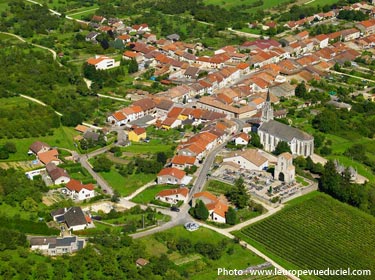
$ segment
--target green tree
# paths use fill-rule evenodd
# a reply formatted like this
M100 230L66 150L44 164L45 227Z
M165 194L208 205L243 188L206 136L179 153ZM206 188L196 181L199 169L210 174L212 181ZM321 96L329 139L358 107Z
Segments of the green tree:
M136 60L134 59L133 59L129 62L128 69L128 73L136 73L138 70L138 64Z
M306 98L307 92L306 86L304 82L302 82L298 84L295 90L295 95L298 97L302 98Z
M0 159L8 159L9 158L9 154L6 150L2 149L0 149Z
M114 190L114 192L111 198L111 201L116 203L119 202L120 198L120 195L118 191L116 190Z
M285 152L287 152L291 153L290 147L289 147L288 143L284 141L279 141L274 151L272 152L276 155L279 155Z
M228 210L225 215L226 219L226 223L232 225L236 224L237 216L237 214L235 210L231 207L229 207Z
M156 158L157 162L162 163L160 164L165 165L167 161L167 155L163 152L158 152L156 156Z
M204 220L204 221L208 219L209 215L209 212L206 206L203 201L199 200L198 201L194 209L194 214L197 219Z
M82 123L83 119L84 119L82 113L79 111L74 110L76 109L72 109L65 111L61 119L61 123L66 126L74 127L75 126Z
M242 209L248 206L250 201L250 196L248 193L244 184L244 181L242 177L239 177L235 182L235 187L226 192L226 195L228 198L237 208Z
M17 149L15 143L11 142L6 142L3 147L3 149L9 153L16 153L17 151Z
M254 132L251 132L250 134L251 138L249 143L250 145L255 147L260 148L261 148L262 150L263 146L261 143L260 138L258 134Z
M106 156L101 156L97 158L96 158L93 164L93 168L95 172L108 172L110 171L112 166L113 166L113 162L109 160Z

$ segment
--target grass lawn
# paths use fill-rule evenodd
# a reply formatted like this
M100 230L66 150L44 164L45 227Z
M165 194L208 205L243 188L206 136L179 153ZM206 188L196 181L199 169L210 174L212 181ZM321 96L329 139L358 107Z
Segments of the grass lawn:
M4 11L9 8L8 3L11 1L7 0L0 0L0 12Z
M204 0L203 2L207 5L218 5L224 8L230 9L231 8L241 5L247 5L252 4L258 0L209 0ZM274 7L285 2L289 2L289 0L265 0L267 1L263 1L263 5L253 8L251 9L254 10L265 9L269 9Z
M117 218L113 219L103 220L106 222L113 224L117 224L122 225L120 224L125 224L132 221L137 222L141 224L143 217L148 215L148 213L143 213L145 214L137 214L127 215L123 215ZM145 218L146 227L148 226L154 225L157 223L155 222L153 222L157 220L161 220L166 221L170 220L169 216L166 216L162 214L156 213L153 216L154 220L154 221L150 221L147 220L147 218Z
M307 0L305 1L306 5L313 6L318 6L318 5L322 6L327 5L331 5L336 3L340 1L337 0Z
M149 143L142 142L136 143L137 142L132 142L130 146L120 149L124 152L130 152L136 154L145 154L163 152L170 152L174 150L174 146L170 144L165 144L163 141L155 139L151 139Z
M217 279L217 268L222 267L229 269L243 269L253 265L264 263L264 260L254 254L250 251L241 247L240 245L230 242L229 239L211 230L202 227L196 231L190 232L184 229L183 226L178 226L156 234L139 239L146 247L146 252L152 256L158 256L164 253L183 270L189 272L189 279L201 280L210 279ZM181 238L185 238L190 240L193 245L200 241L216 244L225 239L229 241L229 245L226 248L232 248L232 254L224 252L219 260L209 260L203 256L197 253L182 255L177 251L169 251L166 245L167 241L173 239L178 240Z
M113 167L110 172L101 172L100 174L103 178L103 179L107 181L111 187L119 192L121 196L125 196L129 195L135 191L140 187L153 180L155 181L156 175L152 174L134 174L129 176L125 178L120 174Z
M245 27L239 30L240 31L248 33L261 35L259 34L261 34L261 30L254 28Z
M229 184L216 180L209 180L204 187L204 191L208 191L216 195L224 194L228 191L233 188L233 186Z
M134 203L146 204L150 203L160 191L167 189L170 189L175 187L176 186L168 185L156 185L146 189L133 198L131 201L136 202Z
M12 217L16 215L20 215L20 218L23 219L29 219L30 217L30 212L27 212L20 208L22 207L18 206L12 206L4 202L0 204L0 216L7 216Z
M298 176L296 176L296 181L301 184L303 185L301 186L308 186L309 184L309 183L305 181L302 177Z
M67 166L62 165L62 166L69 174L71 178L81 181L84 184L92 183L96 183L95 179L93 178L89 172L80 165L80 163L78 163L73 165L71 164Z
M237 236L253 245L288 269L304 268L313 269L324 269L328 268L335 269L346 267L354 269L375 269L375 237L373 233L375 229L375 218L355 208L340 202L327 195L317 192L313 192L304 197L293 200L281 211L270 217L234 233ZM332 279L324 275L321 279ZM302 279L316 279L314 278L302 277ZM355 279L353 276L345 279Z
M0 32L0 40L3 42L7 41L8 42L14 45L19 44L27 44L23 42L22 42L18 39L12 36L5 34L1 34ZM3 7L4 6L8 7L6 6L8 5L0 0L0 12L2 11Z
M11 142L15 143L17 150L16 154L10 154L9 159L4 161L26 161L32 159L27 153L31 144L36 141L40 141L44 142L48 144L52 147L56 146L57 147L65 148L75 150L74 142L73 137L79 133L72 128L62 126L54 130L54 134L50 136L38 137L34 138L14 139L0 139L0 146L7 142Z

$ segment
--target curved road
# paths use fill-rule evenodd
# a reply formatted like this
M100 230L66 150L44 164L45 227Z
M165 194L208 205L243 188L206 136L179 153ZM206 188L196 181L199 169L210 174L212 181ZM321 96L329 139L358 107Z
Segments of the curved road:
M8 35L14 37L19 40L25 43L27 43L35 47L47 50L52 53L54 61L56 61L60 67L64 67L63 66L58 60L57 62L57 54L54 50L47 47L32 43L31 43L27 41L22 37L12 33L4 32L0 32L0 33Z

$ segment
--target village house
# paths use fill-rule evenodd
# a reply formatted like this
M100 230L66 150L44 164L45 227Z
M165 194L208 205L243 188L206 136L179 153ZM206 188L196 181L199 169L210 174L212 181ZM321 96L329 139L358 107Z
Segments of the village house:
M192 205L194 208L198 200L201 200L206 206L209 212L209 219L212 221L220 223L225 223L226 221L226 211L227 213L229 207L226 203L209 192L205 191L194 194L192 202Z
M129 131L128 136L129 141L138 142L147 138L147 133L145 128L137 127L135 127Z
M87 215L85 215L80 207L73 206L75 207L57 209L51 212L51 215L54 221L65 224L68 230L75 231L82 230L88 227L92 227L93 225L91 218Z
M371 19L363 21L362 21L356 24L356 28L358 28L364 35L368 35L373 34L375 33L375 19Z
M295 87L287 82L286 82L272 86L269 88L269 92L273 95L274 95L278 97L291 97L295 95Z
M172 204L176 204L180 201L182 201L185 203L188 197L189 191L189 189L185 187L182 188L168 189L160 191L155 197L156 200L159 200L163 202Z
M128 51L128 50L124 52L122 57L124 58L122 59L128 60L132 60L134 59L138 64L142 62L144 58L144 56L140 53L139 53L132 51Z
M249 105L241 105L237 104L234 106L222 103L219 100L212 96L204 96L197 101L197 105L200 108L219 113L221 113L233 118L243 118L250 117L256 114L257 110L256 107Z
M168 167L170 168L165 168L160 171L157 175L157 183L160 184L164 184L183 185L187 185L191 181L192 177L186 175L186 172L183 171L179 169L172 167Z
M59 165L60 163L60 161L58 157L59 154L57 149L52 149L45 152L39 152L37 155L37 156L39 160L42 164L46 165L50 163L54 163L55 165Z
M92 184L83 184L79 181L74 179L70 179L70 181L66 184L66 188L63 189L63 194L65 191L65 194L71 197L71 199L80 201L82 200L89 199L95 197L94 185Z
M168 130L172 128L177 128L175 127L181 126L182 122L180 119L168 117L163 121L162 120L161 127L163 129Z
M186 168L190 168L191 167L197 163L197 159L196 158L192 156L176 155L171 160L172 167L177 168L183 170Z
M96 55L95 58L91 58L87 60L87 64L95 66L96 71L97 70L106 70L115 67L115 60L106 56Z
M261 171L267 169L268 167L268 160L259 152L255 149L247 149L249 150L241 151L237 151L232 153L227 157L223 159L223 162L232 162L239 165L242 169L251 170Z
M62 168L58 167L52 162L51 162L46 165L46 169L47 173L51 179L54 185L66 184L67 183L70 181L70 177L66 170L65 170Z
M85 38L85 41L88 42L99 43L96 40L96 38L100 33L93 31L89 33L88 33Z
M250 140L250 136L247 134L243 132L240 133L234 137L234 142L236 146L239 145L246 145L248 144Z
M42 152L46 152L50 150L51 149L50 145L49 145L45 143L40 141L37 141L32 144L31 145L29 148L28 154L32 154L37 155Z
M57 237L53 237L47 236L45 237L33 237L29 238L30 247L32 251L38 251L45 255L54 256L74 253L85 247L86 243L85 239L75 236Z

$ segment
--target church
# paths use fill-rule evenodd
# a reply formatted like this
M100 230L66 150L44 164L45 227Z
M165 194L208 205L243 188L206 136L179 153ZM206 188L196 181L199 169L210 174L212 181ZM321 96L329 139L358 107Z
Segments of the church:
M261 144L263 144L265 150L270 152L274 151L279 141L283 141L287 142L290 147L292 154L296 156L302 156L307 157L312 155L314 151L314 137L298 129L274 120L273 113L273 109L271 104L269 92L268 91L266 102L262 110L261 124L258 130L258 134L260 138Z

